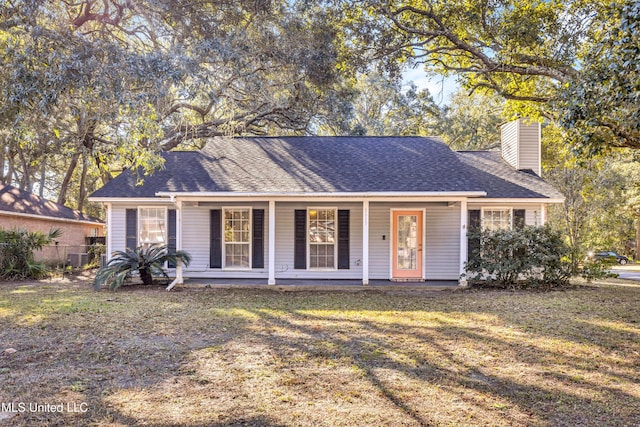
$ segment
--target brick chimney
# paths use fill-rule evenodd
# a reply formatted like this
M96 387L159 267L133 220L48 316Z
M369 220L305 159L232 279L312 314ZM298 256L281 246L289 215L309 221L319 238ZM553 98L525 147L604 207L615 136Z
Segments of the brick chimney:
M504 160L516 169L521 170L531 170L540 177L541 173L541 145L540 141L541 131L541 127L540 123L521 118L507 123L501 126L501 153Z

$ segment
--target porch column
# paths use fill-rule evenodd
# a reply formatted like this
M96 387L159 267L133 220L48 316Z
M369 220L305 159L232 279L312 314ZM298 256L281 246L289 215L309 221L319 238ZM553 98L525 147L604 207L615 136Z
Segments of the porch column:
M363 234L362 275L363 276L362 281L363 285L369 285L369 200L363 200Z
M106 258L107 263L111 259L112 249L112 237L111 239L112 233L112 203L106 203Z
M172 196L172 200L176 208L176 251L182 250L182 200L175 200ZM176 264L175 272L176 274L175 279L167 286L166 291L170 291L175 285L184 283L183 276L182 262L179 259Z
M176 250L178 251L182 250L182 201L177 199L175 203L176 207ZM181 284L184 282L183 277L183 270L182 263L179 259L176 265L176 277L177 283Z
M546 224L547 214L547 208L545 204L541 204L540 213L540 225L542 225L542 226Z
M276 285L275 272L275 263L276 241L275 224L276 226L275 209L275 200L269 200L269 210L268 214L269 218L268 235L269 242L268 245L268 285Z
M467 200L465 199L460 202L461 209L460 222L460 262L459 269L461 276L465 271L465 264L468 259L468 243L467 234L468 212ZM459 282L460 286L467 286L467 281L466 277L460 277Z

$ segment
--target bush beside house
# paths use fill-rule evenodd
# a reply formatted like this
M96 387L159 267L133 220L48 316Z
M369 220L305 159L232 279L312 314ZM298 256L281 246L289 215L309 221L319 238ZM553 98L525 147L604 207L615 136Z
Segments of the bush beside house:
M598 260L586 262L581 266L576 266L571 262L570 249L559 232L546 225L541 227L526 226L518 229L482 230L468 233L470 248L468 261L466 265L466 277L472 284L504 288L529 287L551 288L569 285L570 277L581 276L588 281L609 277L617 277L608 271L610 265L605 261Z
M44 277L48 271L47 266L43 263L35 260L34 252L40 250L46 245L50 243L61 235L61 230L52 228L47 234L39 231L29 231L25 229L15 229L7 230L0 228L0 278L11 280L33 278L38 279Z
M563 240L561 235L547 226L539 227L527 227L519 229L485 230L469 233L469 239L471 243L470 257L466 265L467 277L473 284L482 284L505 288L510 287L537 286L554 287L567 285L572 274L571 267L568 257L569 249Z

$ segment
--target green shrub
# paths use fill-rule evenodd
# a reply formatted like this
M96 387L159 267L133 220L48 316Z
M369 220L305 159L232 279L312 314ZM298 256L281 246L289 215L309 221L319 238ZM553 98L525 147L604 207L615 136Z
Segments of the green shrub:
M101 255L106 254L106 245L99 243L95 243L88 246L88 264L84 267L89 268L95 268L100 267Z
M132 273L136 271L139 272L142 282L146 285L151 285L153 280L153 276L161 276L168 277L163 268L164 263L167 262L176 264L179 260L187 267L191 260L191 256L185 251L169 252L167 245L152 245L146 248L140 247L134 250L128 249L125 251L115 251L106 266L102 267L97 273L94 282L94 287L96 290L105 285L114 290L123 285L125 280L131 277Z
M581 277L585 279L589 283L595 280L607 278L614 278L618 277L618 274L612 273L608 270L617 263L615 256L610 258L600 258L586 259L580 272Z
M48 234L37 231L32 232L25 229L19 229L5 230L0 227L0 278L11 280L33 278L37 279L46 276L48 270L45 264L35 261L34 256L34 252L41 249L48 244L61 235L61 230L52 228Z
M480 231L468 234L470 238L480 242L472 251L469 260L466 264L467 278L476 283L482 283L498 287L519 287L526 286L551 287L567 285L571 276L571 265L569 259L569 249L558 232L553 231L550 227L525 227L521 229L489 231Z

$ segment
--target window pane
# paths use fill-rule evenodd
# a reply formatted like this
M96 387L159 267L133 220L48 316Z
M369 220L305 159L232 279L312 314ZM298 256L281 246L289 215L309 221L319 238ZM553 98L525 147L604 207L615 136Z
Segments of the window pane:
M243 244L242 246L241 244L240 261L240 266L244 268L249 268L249 245L247 244Z
M247 209L227 209L224 216L225 220L224 226L225 230L225 242L239 242L248 243L251 229L250 216L250 211Z
M511 229L511 209L488 209L484 211L482 222L484 230L492 230Z
M139 223L140 227L139 238L139 245L145 247L154 244L164 244L166 240L165 232L166 228L165 219L165 208L140 208L139 213Z
M335 223L336 211L332 209L311 209L309 212L309 227L308 231L309 251L309 268L335 268L335 246L336 236Z
M250 209L225 209L224 216L224 226L225 232L224 236L225 246L225 267L238 268L250 268L250 258L249 260L251 231L250 213Z

